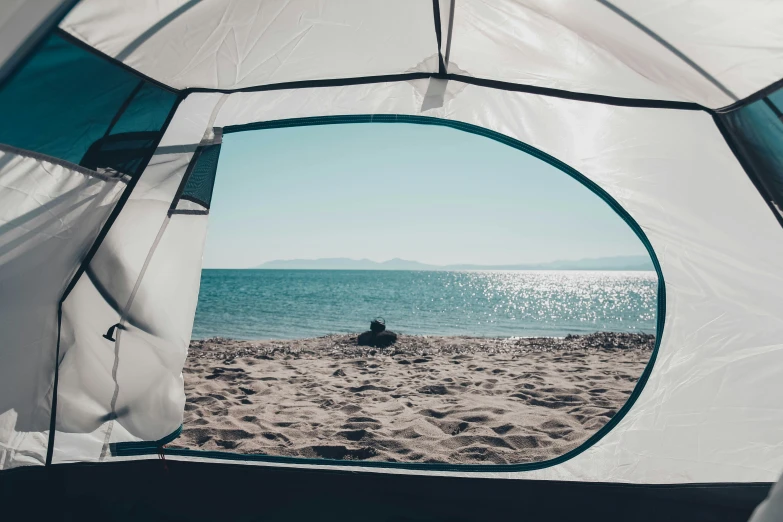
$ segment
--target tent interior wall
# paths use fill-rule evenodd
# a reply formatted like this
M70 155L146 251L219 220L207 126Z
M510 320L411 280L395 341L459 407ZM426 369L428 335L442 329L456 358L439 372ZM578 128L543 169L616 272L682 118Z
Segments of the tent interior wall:
M360 490L370 503L384 504L372 487L401 493L413 482L434 492L435 504L452 506L456 516L485 505L488 512L511 509L510 498L529 498L531 514L562 493L608 517L628 517L637 503L663 499L694 519L739 520L748 515L783 470L783 378L783 275L783 72L782 5L765 2L664 2L655 6L635 1L456 0L346 1L145 0L131 4L120 0L14 0L0 10L0 340L0 499L50 487L74 510L84 494L65 484L85 481L105 508L120 498L105 485L128 483L124 475L150 478L139 498L162 513L176 507L151 497L154 486L175 480L183 495L198 477L244 478L278 484L267 495L273 509L290 509L297 499L281 492L295 481ZM648 242L665 288L657 351L625 412L606 432L564 459L533 466L468 468L427 466L403 469L336 462L243 461L240 456L174 452L167 466L151 459L181 426L185 399L182 372L194 319L212 187L223 131L347 122L409 123L440 122L521 148L581 177L631 218ZM413 495L409 513L426 513L426 500ZM316 494L322 506L337 509L326 493ZM597 504L602 498L615 500L612 510ZM483 499L471 507L467 490Z

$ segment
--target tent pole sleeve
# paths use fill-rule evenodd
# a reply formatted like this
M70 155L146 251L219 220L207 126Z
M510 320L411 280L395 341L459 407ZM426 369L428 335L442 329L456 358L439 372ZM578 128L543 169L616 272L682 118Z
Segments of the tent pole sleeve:
M450 6L448 28L447 33L446 46L444 60L446 68L448 68L450 57L451 46L453 27L455 7L456 0L450 0Z
M441 52L442 42L442 35L441 18L439 0L433 0L433 10L435 30L438 52L439 70L439 74L446 74L446 68L443 56Z

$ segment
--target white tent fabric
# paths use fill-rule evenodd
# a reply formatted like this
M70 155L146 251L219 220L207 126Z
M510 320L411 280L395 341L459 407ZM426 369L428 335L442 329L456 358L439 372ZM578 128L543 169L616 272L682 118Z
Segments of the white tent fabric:
M58 301L125 186L119 178L100 177L76 166L68 166L53 159L0 147L0 330L2 337L0 356L0 469L32 464L43 464L46 456L58 333Z
M489 79L576 92L633 98L689 101L713 108L730 105L783 77L783 37L778 29L783 22L783 4L763 0L735 1L646 2L631 0L612 3L702 68L712 81L654 38L597 0L501 0L494 2L460 0L455 3L448 72ZM264 2L229 0L204 2L180 0L148 0L131 8L121 0L89 0L81 2L60 26L69 33L148 76L176 88L191 87L233 89L295 81L438 71L432 7L427 1L410 0L393 2L360 0L322 3L311 0ZM441 0L441 21L450 10L451 2ZM445 46L448 25L443 25Z
M678 56L599 1L506 0L498 2L459 0L456 5L451 60L469 75L580 92L640 98L687 100L712 108L726 106L757 91L778 80L783 74L780 59L783 43L778 24L783 20L783 5L760 1L663 1L649 2L629 0L612 3L695 63L728 92L723 91Z
M704 0L648 2L641 0L618 0L612 4L640 22L676 49L725 88L727 95L734 94L735 101L746 97L783 77L783 70L780 59L783 48L783 36L778 28L783 15L783 4L764 0L738 1L728 0ZM708 103L703 104L707 106L716 107Z
M279 0L264 2L223 0L199 2L145 0L143 7L132 7L122 0L84 2L71 13L61 26L68 32L151 77L175 88L200 87L231 89L302 80L380 75L415 71L438 72L437 48L431 3L419 0L365 0L349 2L320 2L316 0ZM111 31L119 21L122 17L123 32Z
M341 2L200 0L82 0L59 25L64 32L117 64L174 89L249 90L245 92L179 92L181 102L153 156L102 241L99 234L124 187L123 180L8 148L0 157L0 469L44 463L48 448L55 463L114 459L108 446L117 442L156 441L175 431L182 422L184 396L181 371L192 327L207 218L205 209L191 202L174 204L198 147L215 142L223 127L285 119L353 115L418 115L474 125L525 142L576 169L612 196L638 222L657 254L666 284L665 328L651 376L628 414L604 438L567 462L533 471L481 473L505 478L638 483L773 482L783 467L783 381L780 368L783 351L783 230L706 109L727 107L783 78L783 4L769 2L597 0L398 1L354 0ZM59 300L93 244L101 244L62 306L57 393L53 398ZM259 89L270 84L363 77L362 84L277 86L275 90ZM52 399L57 400L54 446L48 446ZM115 342L100 336L115 323ZM433 471L394 470L398 473L440 473ZM694 102L690 106L656 102Z
M508 1L496 3L466 1L456 5L451 60L452 64L474 76L578 92L640 98L693 101L712 107L724 106L733 102L676 56L649 37L640 37L640 31L598 2L584 2Z

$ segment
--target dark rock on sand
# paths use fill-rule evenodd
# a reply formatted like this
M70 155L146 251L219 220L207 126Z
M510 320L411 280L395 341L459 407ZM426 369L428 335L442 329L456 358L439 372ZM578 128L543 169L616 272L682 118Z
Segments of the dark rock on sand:
M379 318L371 321L370 330L364 332L357 337L357 344L360 346L368 346L378 348L385 348L390 346L397 341L397 334L386 330L385 320Z
M360 346L368 346L378 348L385 348L390 346L397 341L397 334L390 331L383 331L377 334L371 331L366 331L359 335L357 339L357 344Z

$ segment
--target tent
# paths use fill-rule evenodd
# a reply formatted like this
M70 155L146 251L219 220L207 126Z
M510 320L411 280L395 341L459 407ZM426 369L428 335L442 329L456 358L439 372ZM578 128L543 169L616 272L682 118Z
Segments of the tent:
M267 513L306 513L290 488L309 487L320 504L311 513L342 509L336 499L347 487L367 493L357 502L369 509L391 509L378 490L408 496L408 507L393 516L427 513L435 505L468 517L503 506L541 514L588 508L618 519L672 519L665 513L691 513L717 520L746 518L783 469L783 96L783 4L761 0L702 0L646 2L635 0L267 0L11 0L0 5L0 471L9 498L49 490L71 498L164 504L159 491L214 476L216 492L233 484L253 498L249 483L265 483ZM182 370L192 329L211 194L223 134L251 129L364 122L444 125L488 137L537 156L577 178L611 205L644 240L660 277L658 345L628 404L586 444L550 462L502 466L392 465L166 451L165 476L157 453L181 428L184 404ZM660 512L642 506L658 502Z

